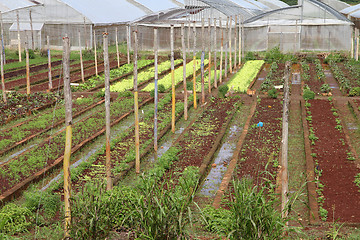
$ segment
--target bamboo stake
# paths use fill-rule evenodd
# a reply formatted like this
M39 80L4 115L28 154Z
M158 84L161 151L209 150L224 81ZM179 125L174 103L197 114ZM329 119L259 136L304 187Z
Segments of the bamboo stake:
M79 51L80 56L80 60L81 72L81 78L83 83L85 82L84 75L83 59L82 54L81 38L80 30L79 29L78 36L79 43L79 47L80 53Z
M49 36L47 36L47 46L48 62L48 71L49 85L49 89L51 89L53 87L52 82L52 74L51 70L52 72L51 63L51 59L50 44Z
M70 163L71 152L72 140L72 104L70 82L70 47L69 38L65 37L63 40L64 44L63 46L64 50L63 55L63 64L64 86L65 110L66 137L64 157L63 163L64 177L64 193L65 215L65 238L70 238L71 213L70 202L71 192Z
M184 23L182 23L181 26L181 36L182 40L183 56L183 79L184 97L184 119L187 120L188 118L188 114L187 110L188 106L187 86L186 81L186 51L185 38Z
M244 25L242 21L241 28L241 37L242 35L241 44L241 53L243 59L245 56L245 40L244 29Z
M2 90L3 100L6 105L7 102L5 85L4 76L4 69L3 64L4 66L3 55L3 50L4 49L0 48L0 52L1 56L0 57L1 75L2 86Z
M156 28L154 28L154 56L155 54L154 61L155 66L154 81L155 81L154 98L155 107L154 114L154 149L156 153L158 149L158 142L157 138L158 134L157 130L158 120L157 122L158 103L158 29Z
M223 72L222 74L223 68L223 49L224 35L222 25L222 20L220 16L219 21L221 33L221 47L220 62L220 78L219 80L221 84L222 82L222 78Z
M87 32L86 23L86 19L84 16L84 32L85 46L86 51L88 49L88 45ZM107 30L106 31L107 33ZM90 34L91 36L91 33Z
M27 88L27 92L28 98L31 92L30 91L30 75L29 58L28 43L27 38L25 44L26 61L26 76ZM25 33L26 35L26 32Z
M94 55L95 59L95 66L96 76L98 76L98 70L97 55L97 49L96 38L96 34L95 30L93 30L94 42L93 40L94 44L94 51L95 57Z
M6 59L5 50L4 43L3 24L2 13L0 10L0 20L1 36L1 43L3 58L3 64L6 64Z
M193 93L194 109L197 109L197 104L196 87L196 23L194 20L193 25L193 38L194 42L193 47Z
M116 41L116 48L117 60L118 68L120 68L120 58L119 54L118 39L118 29L116 26L116 34L115 32L116 38L115 37Z
M139 139L139 122L138 103L138 92L137 79L138 75L137 70L138 72L137 66L138 68L137 59L138 47L137 30L137 26L135 26L134 35L134 56L133 54L134 62L134 98L135 104L134 102L135 122L135 141L136 161L135 160L136 168L136 173L139 174L140 172L140 151L139 144L140 146Z
M234 47L234 72L237 67L237 40L238 36L237 27L238 22L237 19L237 15L235 15L235 23L234 30L235 32Z
M215 47L214 56L214 87L217 88L217 21L215 17L214 19L214 49Z
M20 30L19 16L19 12L17 10L17 27L18 43L18 52L19 62L22 62L21 55L21 45Z
M354 58L354 31L352 31L351 34L351 58Z
M204 83L204 67L205 43L205 39L204 18L202 18L202 46L201 63L201 92L202 106L205 102L205 98Z
M108 33L103 33L103 42L104 60L104 64L105 86L105 102L106 124L106 172L107 186L107 190L111 190L112 188L112 183L111 166L110 145L110 130L111 132L110 125L110 70L109 66L108 45Z
M238 52L239 58L239 68L242 62L242 55L241 57L242 53L241 55L242 47L242 34L241 30L242 20L241 15L239 15L239 54Z
M232 43L232 16L230 16L229 27L229 32L228 30L229 36L228 34L229 48L229 70L231 74L232 72L232 45L231 47Z
M174 27L175 26L171 25L170 39L171 57L171 70L172 88L172 122L171 120L172 126L171 130L174 134L175 132L175 85L174 66Z
M211 49L212 51L211 46L211 18L208 18L208 33L209 45L208 49L209 47L209 51L208 55L209 53L208 74L208 92L211 93Z
M356 61L360 60L359 59L359 29L356 28Z
M228 68L228 47L229 41L228 37L229 29L229 17L227 17L226 27L226 31L225 35L226 39L225 44L225 78L227 78Z
M31 32L32 46L32 50L36 49L35 48L34 41L34 34L33 25L31 11L31 7L29 10L30 25Z
M127 26L126 31L127 29L127 59L129 65L130 63L130 26Z
M188 25L187 40L188 50L189 54L191 50L190 41L191 27L191 23L189 19Z

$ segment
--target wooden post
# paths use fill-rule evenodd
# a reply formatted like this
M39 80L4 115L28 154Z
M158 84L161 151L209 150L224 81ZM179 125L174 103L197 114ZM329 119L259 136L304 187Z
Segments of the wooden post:
M112 181L111 166L110 145L110 69L109 65L108 46L108 33L103 33L103 42L104 60L104 64L105 86L105 99L106 127L106 172L107 186L107 190L111 190L112 188Z
M86 23L86 19L84 16L84 33L85 45L85 49L88 49L88 45L87 32ZM107 30L106 31L107 33ZM91 33L90 34L91 36Z
M25 46L26 60L26 75L27 91L28 98L31 92L30 91L30 74L29 59L28 42L27 36L26 38ZM26 35L26 30L25 33Z
M120 68L120 58L119 54L118 39L118 29L116 26L116 34L115 32L116 38L115 37L116 42L116 46L117 60L118 68Z
M182 40L183 58L183 79L184 97L184 119L187 120L188 118L188 110L187 112L188 104L187 88L186 79L186 53L185 36L184 23L182 23L181 26L181 36Z
M158 102L158 29L156 28L154 28L154 62L155 66L154 79L155 84L154 93L154 103L155 107L154 112L154 149L156 153L158 149L158 142L157 137L158 139L157 128L157 122Z
M240 14L239 17L239 54L238 52L239 58L239 68L242 62L242 53L241 55L242 47L242 33L241 31L242 27L241 29L242 23L242 19Z
M53 87L52 82L52 74L51 70L52 72L51 65L51 59L50 44L49 36L47 36L47 46L48 62L48 71L49 85L49 89L51 89Z
M222 26L222 20L220 16L219 21L221 33L221 47L220 52L221 50L220 55L220 80L219 78L220 83L222 83L222 79L223 63L223 46L224 38L224 34Z
M130 40L131 42L130 37L130 26L128 26L126 27L127 33L127 59L129 65L130 63Z
M242 21L241 28L241 37L242 35L241 44L241 55L243 59L245 56L245 42L244 27L243 23Z
M137 30L137 26L135 26L134 35L134 53L133 55L134 61L134 102L135 124L135 143L136 159L135 163L136 173L139 174L140 172L140 157L139 128L139 123L138 102L138 92L137 79L138 75L137 70L137 55L138 47Z
M214 87L217 88L217 21L215 17L214 20Z
M93 39L94 45L95 65L96 76L98 76L98 71L97 56L97 49L96 36L96 32L97 31L93 30L93 34L94 38L93 36L94 41Z
M34 34L33 25L31 11L31 7L29 10L30 25L31 32L32 46L32 50L36 49L35 48L34 41Z
M196 23L194 20L193 25L193 38L194 42L193 47L193 93L194 109L197 109L197 104L196 87Z
M174 27L175 26L171 25L170 38L171 57L171 70L172 88L172 117L171 126L172 126L171 130L174 134L175 132L175 85L174 66Z
M3 58L3 64L6 64L6 60L5 49L4 45L5 45L4 41L3 26L2 12L0 10L0 20L1 36L1 43Z
M228 66L228 47L229 41L228 37L229 29L229 17L227 17L226 28L226 33L225 35L226 39L225 44L225 78L227 78Z
M17 27L18 43L18 52L19 62L22 62L21 55L21 45L20 30L19 16L19 12L17 10Z
M232 16L230 16L229 27L229 32L228 30L229 36L228 34L229 48L229 70L231 74L232 72L232 45L231 47L232 43Z
M211 46L211 18L208 18L208 37L209 41L208 45L209 43L208 49L209 47L209 61L208 66L209 64L208 69L208 92L211 93L211 49L212 51Z
M191 26L191 23L189 19L188 26L188 30L187 39L188 51L190 54L191 49L190 42Z
M63 48L64 48L63 57L63 65L64 87L65 109L66 140L65 143L65 148L63 164L64 176L64 200L65 210L64 208L65 214L65 238L70 238L71 213L70 203L71 191L70 163L72 140L72 98L70 84L70 44L69 39L70 38L66 37L62 39L64 43Z
M281 185L282 199L281 206L282 218L286 218L288 214L286 207L288 200L288 159L288 128L289 106L289 83L288 83L290 75L290 62L286 62L285 72L284 77L284 97L283 108L282 127L283 131L282 131L281 162Z
M352 30L351 35L351 58L354 58L354 30Z
M5 104L7 103L6 92L5 86L4 75L4 69L3 64L4 66L3 55L3 50L4 49L0 48L0 55L1 53L0 58L1 74L2 90L3 100Z
M81 78L83 83L85 82L84 75L84 71L83 62L82 53L81 38L80 29L78 33L79 47L80 60L81 72Z
M234 29L235 33L234 46L234 71L237 67L237 41L238 35L237 26L238 22L237 19L237 15L235 15L235 24Z
M359 30L357 27L355 32L356 34L356 61L360 60L359 59Z
M201 63L201 92L202 106L205 102L205 98L204 83L204 67L205 49L205 39L204 22L204 18L202 18L202 46Z

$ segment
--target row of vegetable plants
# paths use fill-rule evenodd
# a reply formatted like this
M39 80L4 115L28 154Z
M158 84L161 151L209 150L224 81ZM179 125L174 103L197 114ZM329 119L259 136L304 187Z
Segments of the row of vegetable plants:
M12 92L8 92L10 93L6 93L7 97L7 103L4 103L1 97L0 104L0 112L1 110L0 119L0 124L3 125L13 120L38 111L40 109L54 104L56 100L60 97L55 93L51 93L47 94L43 93L35 93L28 95L20 93Z
M317 200L319 207L319 216L324 221L359 222L359 213L360 209L352 204L360 200L360 195L358 186L358 171L354 162L355 158L352 153L343 130L344 125L339 117L338 111L335 107L331 96L328 100L308 100L305 104L306 112L306 116L309 132L309 139L311 146L311 154L314 160L314 168L316 186Z
M65 141L65 132L61 131L30 150L13 159L0 167L0 180L1 186L0 193L2 194L13 187L18 183L24 180L49 165L55 162L55 160L62 157L64 153ZM105 125L105 111L98 111L98 112L81 120L73 125L73 130L72 147L78 146L84 141L103 129ZM120 96L117 100L112 102L111 109L111 122L112 122L132 110L133 104L133 99L126 97ZM140 97L139 102L144 101L144 98Z
M309 63L304 61L300 62L302 70L301 71L301 78L305 81L303 82L306 86L307 85L306 89L309 89L316 94L320 95L321 94L328 94L331 90L330 86L325 81L326 79L323 68L318 58L317 57L314 61Z
M26 120L23 122L2 130L0 134L0 156L14 147L25 143L25 139L30 140L31 136L36 136L62 124L65 122L64 115L65 117L65 108L63 105L46 113L37 115L37 117L33 119ZM77 117L85 110L89 110L94 107L98 105L103 101L98 98L92 96L87 98L81 97L73 100L73 106L72 110L73 114L73 117ZM48 135L42 135L42 139L48 137Z
M340 86L340 90L341 90L343 94L351 96L360 96L360 83L357 77L358 73L359 75L357 68L353 67L352 67L355 63L352 61L348 61L345 63L340 63L334 60L330 60L329 63L333 75L338 82Z
M260 87L260 91L265 92L267 92L271 90L274 91L275 89L273 88L277 85L281 85L284 83L283 80L284 72L285 68L285 64L283 63L272 62L271 66L270 64L270 69L265 79L262 83Z

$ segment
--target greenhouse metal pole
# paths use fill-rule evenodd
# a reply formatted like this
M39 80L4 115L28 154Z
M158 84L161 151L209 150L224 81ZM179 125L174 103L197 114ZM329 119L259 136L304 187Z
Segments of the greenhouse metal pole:
M30 7L29 12L30 24L31 34L32 46L32 50L36 49L35 48L34 41L34 36L33 23L32 18L31 9Z
M221 33L221 41L220 58L220 75L219 80L221 84L222 82L222 78L223 72L222 74L223 68L223 46L224 38L224 34L222 26L222 20L220 16L219 21Z
M19 16L19 12L17 10L17 27L18 43L18 52L19 62L22 62L21 55L21 45L20 30Z
M183 58L183 80L184 98L184 119L187 120L188 118L188 99L187 92L186 75L186 49L185 38L185 34L184 23L182 23L181 26L181 36L182 40Z
M0 58L1 62L0 61L1 70L0 68L1 72L1 75L2 89L3 100L5 104L7 103L6 92L5 86L4 75L4 68L3 64L4 66L3 55L3 50L4 49L0 48L0 54L1 54Z
M79 29L78 33L79 47L80 62L81 72L81 78L83 83L85 82L84 75L84 71L83 60L82 53L81 38L81 34Z
M110 130L111 132L110 125L110 69L109 64L108 43L108 33L104 32L106 33L103 33L103 41L104 61L104 65L105 87L105 100L106 128L106 172L107 186L107 190L111 190L112 188L111 164L110 145Z
M193 47L193 93L194 109L197 109L197 104L196 87L196 23L194 20L193 25L193 38L194 42Z
M26 62L26 75L27 91L27 96L29 99L30 92L31 94L30 89L30 74L29 57L28 44L28 40L26 36L26 38L25 46ZM25 30L25 35L26 35L26 31Z
M138 68L137 59L138 47L137 30L137 26L135 26L135 28L133 32L134 34L134 52L133 56L134 60L134 85L134 99L135 127L135 146L136 158L135 163L136 173L139 174L140 172L140 157L139 128L139 116L138 109L139 111L138 102L138 88L137 83L138 71L137 66Z
M172 88L172 113L171 130L174 134L175 132L175 85L174 66L174 25L171 25L170 37L171 63L171 70Z
M154 28L154 63L155 67L154 78L155 85L154 90L154 103L155 107L154 112L154 149L156 153L158 149L157 125L159 124L157 124L158 102L158 29L156 28Z
M49 85L49 89L52 89L53 85L52 84L52 75L51 60L50 44L50 40L48 35L47 37L47 46L48 62L48 71Z
M208 51L209 56L207 57L209 57L208 70L208 92L211 93L211 49L212 51L211 44L211 18L208 18L208 47L209 53Z
M202 106L205 102L205 98L204 83L204 70L205 46L205 38L204 19L202 16L202 28L201 26L202 32L201 38L202 36L202 46L201 63L201 100Z
M229 27L228 35L229 49L229 70L231 74L232 72L232 45L231 47L232 43L232 16L230 16Z
M214 20L214 87L217 88L217 21L215 17Z
M118 27L116 27L115 30L115 36L116 34L115 38L116 44L116 48L117 60L118 68L120 68L120 58L119 53L118 38Z
M225 78L227 78L228 64L228 47L229 41L228 37L229 29L229 17L227 17L226 27L226 31L225 35L226 39L225 44Z
M70 85L70 45L68 37L63 37L63 46L64 50L63 55L63 64L64 86L65 112L66 136L64 158L63 162L64 180L64 200L65 210L64 208L65 214L65 238L70 238L71 213L70 203L71 191L70 164L71 151L72 141L72 97Z
M94 45L94 52L95 64L95 68L96 76L98 76L98 70L97 55L97 50L96 37L96 33L94 28L93 32L93 36L94 40L93 39Z
M237 41L238 37L237 24L238 24L237 15L235 15L235 24L234 29L235 33L234 46L234 68L233 66L234 72L237 67Z
M126 31L127 35L127 61L129 65L130 63L130 40L131 42L130 37L130 28L129 24L126 28L127 32Z
M3 24L2 13L0 10L0 20L1 36L1 45L3 57L3 64L6 64L6 59L5 52L4 41Z

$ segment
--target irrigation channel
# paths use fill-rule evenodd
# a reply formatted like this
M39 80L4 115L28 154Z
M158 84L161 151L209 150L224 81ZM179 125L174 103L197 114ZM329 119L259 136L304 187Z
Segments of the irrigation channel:
M213 83L215 78L219 80L220 72L209 71L207 60L204 64L205 70L202 75L200 61L196 60L196 74L192 73L193 59L186 61L186 90L189 95L188 120L184 120L184 94L182 60L176 60L174 73L177 77L175 85L176 131L172 132L171 91L171 77L170 62L165 60L159 63L159 83L164 88L159 95L159 105L157 113L158 129L158 150L154 152L154 100L152 93L154 86L154 69L152 61L141 63L139 67L140 159L142 174L152 174L159 183L168 181L177 186L189 172L195 172L192 190L199 207L210 205L215 209L227 208L236 191L235 180L248 179L253 186L267 186L269 197L273 190L280 205L274 207L285 217L291 216L288 221L290 225L316 226L337 221L351 227L360 225L360 207L354 203L360 200L358 177L360 146L358 132L360 113L360 98L349 96L351 87L360 86L353 83L345 85L343 78L350 79L355 70L345 63L331 62L326 63L320 55L314 59L302 58L295 62L279 62L249 61L233 70L233 74L221 72L223 83L216 83L228 87L225 93ZM25 192L37 190L63 195L63 172L60 167L64 158L65 122L62 118L65 110L63 104L56 99L38 111L36 116L29 116L19 119L10 119L1 126L0 197L4 204L20 197ZM103 181L106 177L105 129L103 92L104 86L102 77L94 77L94 69L90 62L85 71L85 83L81 83L81 77L75 64L72 79L80 84L73 87L73 118L74 136L71 151L72 193L81 193L89 182ZM122 70L111 77L111 172L113 185L134 186L139 177L135 172L135 134L133 100L133 70L122 64ZM43 91L46 87L46 77L32 84L33 91ZM163 169L157 170L164 160L175 153L177 159L169 161ZM193 86L197 93L197 109L193 104ZM289 213L286 206L297 198ZM17 81L21 90L22 79L8 81L8 84ZM63 86L60 77L54 89ZM201 98L202 86L205 93L205 103ZM110 66L115 69L118 63L112 62Z

